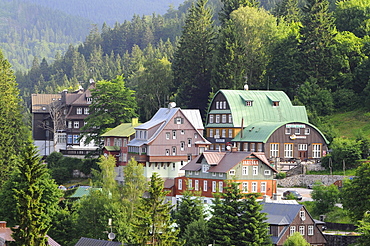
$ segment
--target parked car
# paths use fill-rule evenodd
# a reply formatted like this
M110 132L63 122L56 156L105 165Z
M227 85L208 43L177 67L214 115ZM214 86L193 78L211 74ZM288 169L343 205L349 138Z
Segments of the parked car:
M297 191L292 190L288 190L284 192L283 193L283 199L288 199L290 197L294 197L294 199L298 200L302 200L302 195L297 192Z

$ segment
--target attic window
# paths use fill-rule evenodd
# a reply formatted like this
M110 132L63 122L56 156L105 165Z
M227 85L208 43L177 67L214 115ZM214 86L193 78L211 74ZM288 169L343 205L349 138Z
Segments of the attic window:
M245 105L248 106L252 106L253 105L253 101L251 100L247 101L245 101Z
M279 101L273 101L273 106L279 106Z

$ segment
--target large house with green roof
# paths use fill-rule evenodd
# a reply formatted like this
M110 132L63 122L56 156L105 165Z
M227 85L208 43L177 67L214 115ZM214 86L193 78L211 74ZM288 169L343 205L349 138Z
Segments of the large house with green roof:
M328 142L320 130L313 125L309 123L305 107L303 106L293 106L287 95L282 91L244 90L220 90L215 94L209 107L206 123L207 140L211 142L210 150L226 151L228 147L234 146L240 151L263 152L272 162L278 158L280 161L303 160L318 160L327 153L327 146Z

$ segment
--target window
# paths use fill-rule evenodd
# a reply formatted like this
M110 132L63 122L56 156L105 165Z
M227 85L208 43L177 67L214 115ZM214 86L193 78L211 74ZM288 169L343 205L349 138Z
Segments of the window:
M180 144L180 150L183 151L184 151L185 142L183 141L181 141Z
M222 138L226 138L226 129L222 129Z
M221 108L219 106L219 101L216 101L216 109L217 109Z
M229 138L233 138L233 131L234 130L230 129L228 131L228 136Z
M253 166L253 175L258 175L258 166Z
M174 145L172 148L172 155L176 155L176 147Z
M220 123L220 115L216 115L216 123Z
M303 220L305 220L305 211L300 211L300 218Z
M207 191L208 189L207 184L208 186L208 182L209 181L205 180L203 182L203 191Z
M226 115L222 115L222 123L226 123Z
M193 171L189 171L189 175L192 175L193 173Z
M181 130L181 135L184 135L185 133L185 131L183 130Z
M271 171L269 170L264 170L264 175L268 176L271 175Z
M194 187L197 192L199 189L199 180L195 180L195 187Z
M290 235L293 235L295 232L295 228L296 230L295 226L290 226Z
M301 235L305 235L305 226L299 226L299 232Z
M223 177L223 173L220 172L219 175L219 177Z
M220 136L219 129L217 129L215 130L215 134L214 138L220 138Z
M307 144L298 144L298 150L301 151L307 151Z
M279 144L275 143L271 143L270 146L270 157L278 157L279 155Z
M84 108L84 114L88 115L89 113L89 108L85 107L87 108Z
M123 147L127 147L127 138L124 138L123 141Z
M284 157L287 158L293 158L293 144L289 143L290 144L284 144Z
M273 104L273 106L279 106L279 101L274 101Z
M202 166L202 172L205 173L208 171L209 166L204 164Z
M252 106L253 105L253 101L246 101L245 104L246 102L246 106Z
M165 151L166 156L169 156L170 152L169 148L168 150L167 148Z
M229 173L229 175L235 175L235 170L230 170Z
M252 192L257 192L257 182L252 182Z
M243 166L242 169L242 175L248 175L248 166Z
M312 154L313 158L321 158L321 144L312 144Z
M248 182L243 182L242 184L242 188L243 192L248 192Z
M228 116L228 122L231 123L232 123L232 115L230 113Z
M190 138L188 138L188 147L191 147L192 143L192 139Z
M72 144L73 143L73 139L72 135L67 135L67 144Z
M179 179L178 182L178 189L181 190L182 190L182 179Z
M261 182L261 193L266 193L266 182Z
M212 181L212 192L216 192L216 181Z
M216 176L216 172L212 172L212 176Z
M169 140L170 138L170 133L168 132L166 132L166 139Z
M194 137L195 139L198 138L198 134L196 133L194 133Z
M124 153L122 155L122 160L123 162L127 162L127 155L128 154Z
M172 138L175 139L176 139L176 130L173 130L172 133Z
M291 134L291 128L286 128L285 130L285 134Z
M295 131L296 136L297 135L302 134L300 132L300 128L296 128Z
M251 152L255 151L255 143L251 143L250 146L250 151L253 151Z
M72 121L68 121L68 128L72 128Z
M178 117L176 118L175 119L175 124L182 124L183 123L183 119L184 118Z
M310 135L310 128L306 128L305 131L305 135Z
M314 227L311 225L309 225L308 228L308 235L314 235Z
M73 135L73 144L79 144L79 139L78 141L79 135Z
M257 143L257 150L258 152L262 152L262 143Z
M195 175L199 175L199 171L195 171L194 173Z
M192 180L190 179L188 179L188 188L191 189L192 187Z
M66 143L66 135L62 135L60 134L59 133L57 142L60 143Z
M214 115L210 115L209 118L209 123L214 123Z
M214 133L213 135L213 129L209 129L209 137L213 137Z
M223 190L223 181L219 181L219 192L221 192L222 194Z
M82 114L82 108L77 108L76 113L78 114Z

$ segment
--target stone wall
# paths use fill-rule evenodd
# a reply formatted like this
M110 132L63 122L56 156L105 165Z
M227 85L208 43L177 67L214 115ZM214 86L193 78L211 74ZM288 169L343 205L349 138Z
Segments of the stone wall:
M347 178L350 178L350 176L334 175L309 175L299 174L301 175L296 175L288 177L284 179L278 179L277 181L277 185L281 187L306 187L316 182L316 181L320 181L325 185L330 185L339 180L343 180Z

